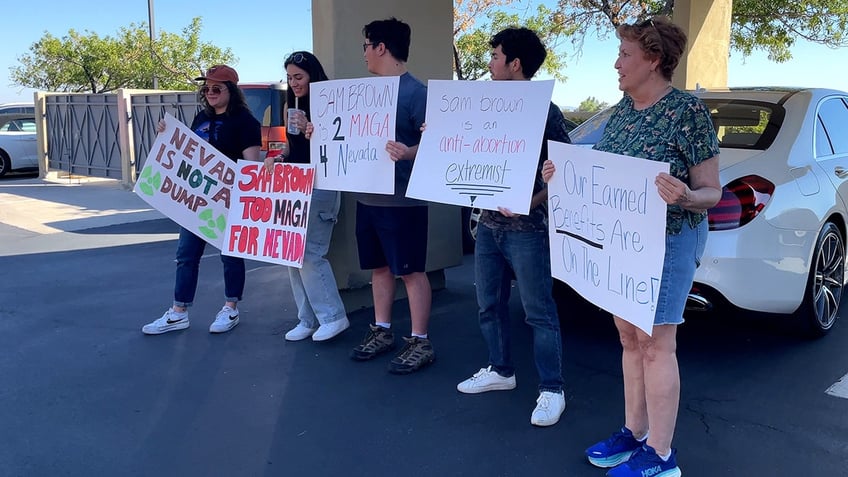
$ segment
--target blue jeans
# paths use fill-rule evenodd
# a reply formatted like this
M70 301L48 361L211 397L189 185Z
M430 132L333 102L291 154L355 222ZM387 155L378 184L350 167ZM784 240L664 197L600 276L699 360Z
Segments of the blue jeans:
M683 314L696 269L700 264L700 260L704 252L708 231L708 221L705 219L693 230L685 220L680 234L666 234L666 244L661 283L654 320L654 325L663 325L668 324L679 325L684 322Z
M336 191L314 189L310 204L304 259L301 268L289 267L289 275L293 293L298 310L298 317L302 325L314 330L320 325L334 322L346 317L344 306L339 294L338 287L329 261L326 259L334 226L339 212L341 195Z
M508 306L513 271L518 285L526 323L532 327L534 359L540 379L539 391L560 392L563 386L562 369L562 343L556 306L552 296L552 281L550 265L548 232L523 232L496 230L479 223L475 251L475 271L480 328L489 350L489 364L498 374L508 377L515 373L511 353L510 321Z
M198 280L199 264L206 246L206 242L181 226L176 256L177 264L174 294L174 305L184 307L191 306L195 297ZM245 284L245 263L243 258L227 256L222 254L220 257L223 264L225 292L225 301L237 302L241 300Z

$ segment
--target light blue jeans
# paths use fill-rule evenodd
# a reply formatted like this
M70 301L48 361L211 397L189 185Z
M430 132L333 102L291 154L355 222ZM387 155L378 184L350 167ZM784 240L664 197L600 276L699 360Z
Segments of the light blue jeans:
M517 283L525 315L524 321L532 328L534 361L540 378L539 391L560 392L563 386L562 367L562 345L558 315L552 292L548 231L521 232L492 229L483 224L478 224L475 252L475 272L480 328L489 351L489 364L498 374L508 377L514 375L514 365L511 355L511 323L508 306L513 272Z
M340 296L332 268L326 257L328 252L333 229L339 212L341 196L340 192L314 189L310 204L305 250L302 268L289 267L289 275L300 322L305 328L316 329L320 325L334 322L346 317L344 306Z

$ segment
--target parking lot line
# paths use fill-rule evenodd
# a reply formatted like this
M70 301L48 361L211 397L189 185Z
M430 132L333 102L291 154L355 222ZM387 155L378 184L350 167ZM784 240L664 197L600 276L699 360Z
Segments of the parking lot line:
M828 394L837 397L848 399L848 374L846 374L835 383L826 390L826 394Z

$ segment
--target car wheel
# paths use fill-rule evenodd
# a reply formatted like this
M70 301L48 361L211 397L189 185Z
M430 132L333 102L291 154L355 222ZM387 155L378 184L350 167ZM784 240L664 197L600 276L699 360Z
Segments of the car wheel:
M798 313L804 324L813 336L822 336L829 332L836 320L839 306L843 291L845 263L845 244L840 230L833 223L826 223L819 235L814 252L810 275L804 300Z
M11 168L11 163L10 159L6 153L0 150L0 177L4 177Z

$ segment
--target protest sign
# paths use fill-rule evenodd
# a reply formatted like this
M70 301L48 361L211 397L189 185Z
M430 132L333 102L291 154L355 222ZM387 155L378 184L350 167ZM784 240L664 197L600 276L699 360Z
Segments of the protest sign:
M149 204L180 225L221 250L230 200L230 189L235 177L235 163L201 138L171 115L166 113L164 119L166 123L166 130L156 137L133 191Z
M269 172L262 163L238 161L236 181L232 189L232 206L229 211L222 254L302 268L305 248L309 206L311 198L315 171L312 165L274 163L273 172Z
M422 136L406 196L435 202L493 210L503 207L520 214L529 213L531 199L554 81L463 81L429 80L428 87L426 130Z
M310 114L314 129L310 143L311 163L315 166L316 174L315 187L319 189L386 194L394 194L394 164L385 149L387 141L395 139L399 77L391 76L316 82L310 84Z
M586 148L549 141L549 158L555 163L556 171L548 184L548 204L551 263L552 275L570 286L592 303L628 321L651 335L662 273L665 249L666 204L658 194L654 181L656 174L669 171L669 164L597 151Z

